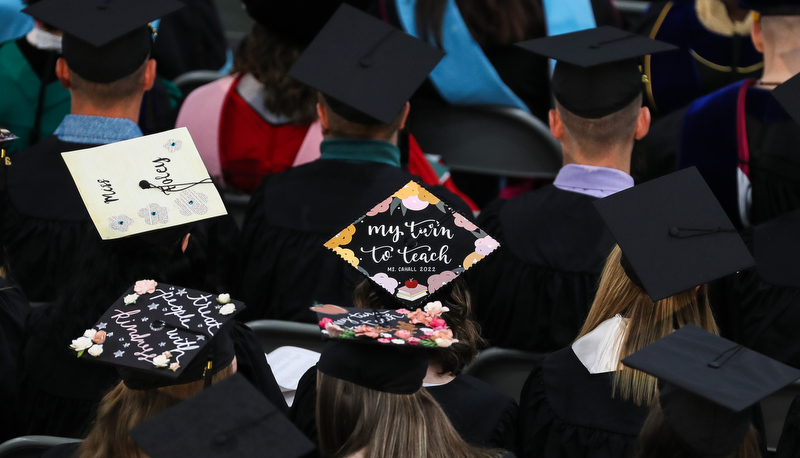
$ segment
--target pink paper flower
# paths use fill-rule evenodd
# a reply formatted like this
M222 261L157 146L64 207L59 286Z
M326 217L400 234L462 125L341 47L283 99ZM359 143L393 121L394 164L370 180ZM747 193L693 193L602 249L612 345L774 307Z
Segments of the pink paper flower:
M106 339L106 332L101 330L102 331L97 331L92 339L92 342L96 344L103 344Z
M343 333L344 333L344 329L337 325L332 323L330 323L326 324L325 329L328 332L329 336L333 338L337 337Z
M410 338L406 340L406 343L410 345L418 345L420 341L420 339L415 337L410 337Z
M411 313L409 310L402 308L401 309L397 309L396 311L398 314L402 314L407 315Z
M405 340L409 339L412 335L411 331L405 330L398 330L395 334L396 337Z
M409 319L411 324L423 324L426 326L428 326L431 320L431 316L427 313L418 308L417 310L407 315Z
M381 338L376 340L378 341L378 342L386 344L391 342L391 340L387 338Z
M157 282L153 280L140 280L135 283L134 288L134 292L139 295L148 294L153 293L157 286Z
M446 329L447 325L447 324L444 319L439 318L438 318L431 320L431 321L429 325L435 329L433 330L438 330L439 328Z
M334 321L330 318L327 317L320 320L318 324L321 329L325 329L327 324L331 323Z
M354 330L356 336L363 336L373 338L379 337L379 332L373 327L371 327L366 325L362 325Z

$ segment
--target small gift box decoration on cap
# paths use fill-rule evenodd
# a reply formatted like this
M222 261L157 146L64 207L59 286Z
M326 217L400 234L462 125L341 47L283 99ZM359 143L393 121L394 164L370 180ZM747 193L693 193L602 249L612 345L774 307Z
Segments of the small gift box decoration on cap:
M130 389L146 389L178 384L203 379L210 384L210 376L230 363L234 355L226 324L245 308L243 303L221 295L217 295L166 284L160 284L153 280L140 280L115 301L94 326L75 338L70 346L77 356L119 366L123 380Z
M498 248L500 244L488 234L419 184L412 181L377 204L363 216L344 229L327 242L325 246L378 285L384 288L406 306L416 307L424 301L428 301L435 292Z
M90 216L102 239L114 239L195 222L227 214L224 204L204 165L187 129L182 128L88 149L62 153L64 159Z

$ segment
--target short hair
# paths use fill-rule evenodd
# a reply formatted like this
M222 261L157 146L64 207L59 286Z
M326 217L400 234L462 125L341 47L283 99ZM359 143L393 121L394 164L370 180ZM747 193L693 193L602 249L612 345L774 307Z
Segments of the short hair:
M640 93L632 102L620 110L600 118L594 119L581 117L569 111L556 100L555 105L563 123L566 136L580 146L585 154L590 155L594 152L602 152L608 148L620 145L633 140L636 125L642 105L643 97Z
M330 105L324 95L320 93L318 99L320 104L324 106L328 114L328 125L329 135L335 138L345 138L378 139L389 140L399 129L400 124L402 120L404 110L402 108L389 124L368 125L356 123L349 121L332 110Z
M798 37L800 37L800 16L790 15L792 16L761 16L762 35L765 45L782 49L795 49L800 48L798 44ZM790 37L794 39L786 39Z
M147 65L150 59L148 57L142 65L134 72L110 83L98 83L90 81L78 74L70 68L71 91L89 100L99 108L106 109L111 108L122 100L140 96L144 81L144 77Z

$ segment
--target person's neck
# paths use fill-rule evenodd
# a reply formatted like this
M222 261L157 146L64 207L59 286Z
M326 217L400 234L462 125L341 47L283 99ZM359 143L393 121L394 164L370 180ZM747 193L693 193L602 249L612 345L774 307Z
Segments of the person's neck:
M398 134L396 131L392 136L388 138L382 137L350 137L334 136L327 133L323 133L323 139L326 140L371 140L388 142L394 144L396 147L398 144Z
M93 116L128 119L138 124L141 105L141 97L127 101L121 101L113 106L100 108L88 101L75 96L73 91L72 105L70 113L77 115Z
M771 46L765 46L764 55L764 69L761 81L768 84L781 84L800 72L800 48L796 48L787 50Z
M624 172L630 175L630 167L632 150L632 146L621 148L615 151L608 151L603 154L594 154L590 156L583 154L579 148L571 147L562 142L563 160L562 167L569 164L584 165L616 169Z
M449 373L441 374L442 370L441 366L435 363L431 362L428 367L427 373L422 383L434 385L443 385L448 383L455 379L455 374Z

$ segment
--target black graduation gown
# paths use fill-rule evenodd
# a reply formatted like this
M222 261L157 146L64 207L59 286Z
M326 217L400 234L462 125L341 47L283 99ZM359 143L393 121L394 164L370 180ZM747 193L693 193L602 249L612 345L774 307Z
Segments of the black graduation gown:
M785 420L780 439L775 452L774 458L800 458L800 396L797 396L791 404Z
M467 271L466 278L473 295L475 313L483 334L491 345L539 352L552 351L569 345L578 334L593 300L601 270L614 242L593 205L595 197L563 190L550 185L538 190L531 191L509 201L499 200L483 211L478 222L479 226L499 241L502 247Z
M517 445L516 430L518 405L514 399L498 391L489 385L473 377L466 375L459 375L452 381L444 385L426 388L442 408L456 430L464 440L473 445L481 447L504 449L514 451ZM294 400L290 410L290 418L294 423L308 438L317 443L318 439L316 425L317 369L314 365L300 379Z
M574 353L570 346L547 356L532 371L522 390L520 405L520 457L572 458L617 458L629 456L633 451L640 430L650 409L612 397L612 373L590 374Z
M30 337L23 351L21 370L20 394L16 409L17 428L16 435L28 435L32 434L82 438L90 431L99 403L105 394L119 382L119 374L114 366L95 363L84 358L76 358L74 351L69 349L69 341L59 348L44 331L60 320L57 304L38 307L32 314L28 324ZM260 343L249 328L237 322L231 332L238 363L238 370L282 412L289 411L264 355Z
M241 234L238 268L235 278L241 281L233 294L246 303L247 307L238 318L244 322L263 318L317 323L316 314L308 309L314 302L344 304L352 303L352 291L365 277L322 245L383 199L413 180L421 182L419 178L397 167L376 163L351 163L338 160L320 159L311 163L276 174L267 175L251 197ZM469 209L460 199L443 187L430 187L431 192L464 214L469 214Z
M7 168L8 193L4 198L5 219L3 233L13 277L17 280L31 301L40 302L55 300L58 289L69 277L77 251L87 234L97 236L77 188L60 153L95 146L60 141L52 135L25 151L15 155L12 165Z
M8 279L0 278L0 404L6 408L0 408L0 443L13 437L13 426L16 422L16 412L8 407L13 405L18 395L18 385L17 379L20 356L19 354L24 333L24 328L27 317L31 310L27 300L18 285Z

